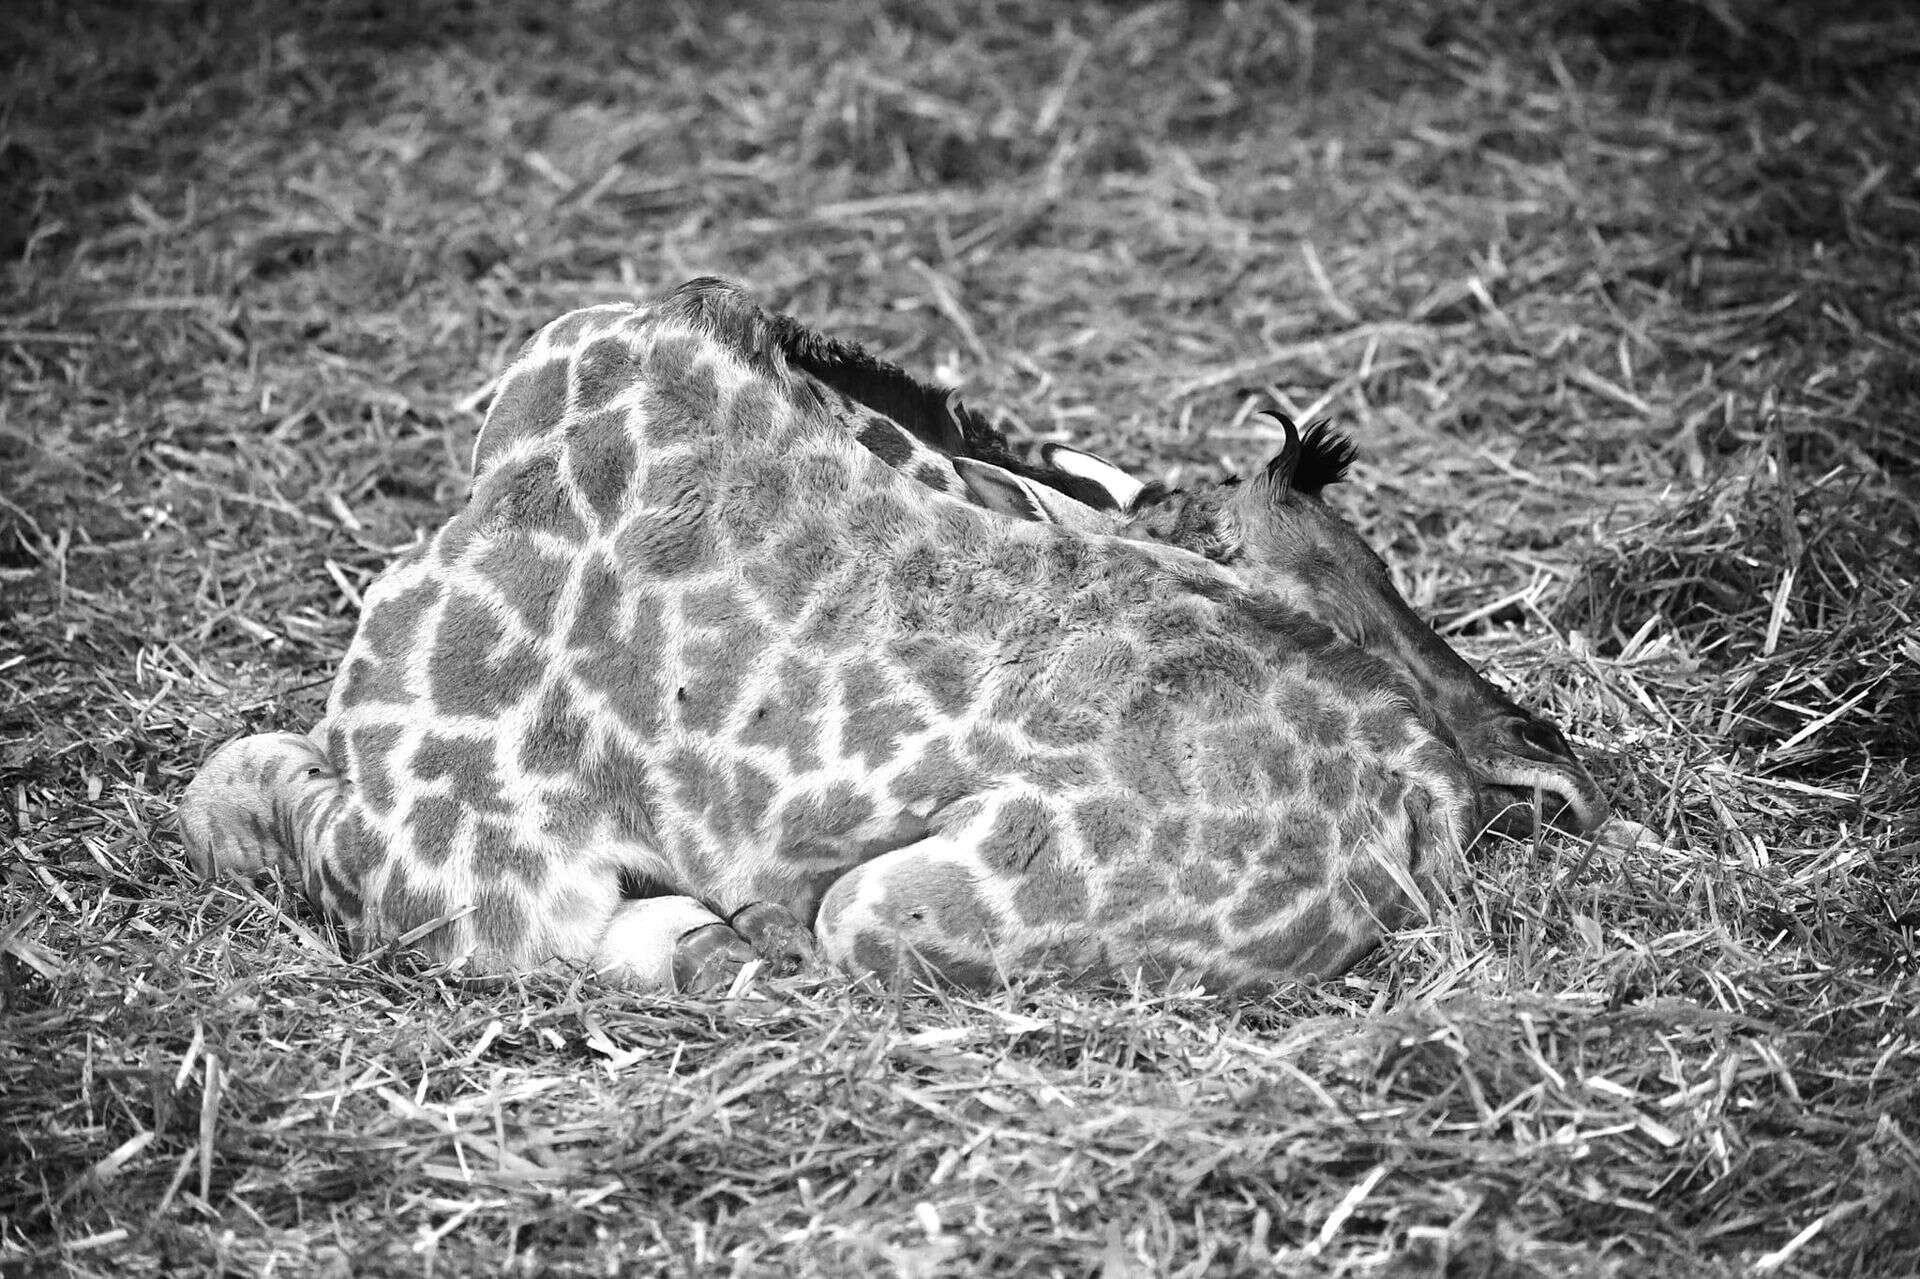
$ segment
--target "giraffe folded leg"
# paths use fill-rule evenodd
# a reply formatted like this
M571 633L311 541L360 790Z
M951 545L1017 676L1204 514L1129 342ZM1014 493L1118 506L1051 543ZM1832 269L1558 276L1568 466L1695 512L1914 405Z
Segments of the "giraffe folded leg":
M323 751L308 737L286 731L242 737L224 745L211 756L184 791L178 811L178 825L189 862L202 876L249 876L275 866L299 873L303 840L317 820L326 821L347 789Z
M769 902L750 903L725 920L695 898L675 895L628 899L615 909L596 950L593 963L595 972L639 988L697 992L725 988L748 961L762 959L770 976L792 976L815 962L811 935L785 907Z
M881 855L839 876L823 896L814 929L822 952L831 964L853 974L932 976L981 991L1004 985L1007 975L1038 965L1050 970L1074 967L1060 941L1075 928L1063 920L1041 931L1025 923L1007 899L1023 892L1021 884L990 872L973 849L948 837L933 837Z

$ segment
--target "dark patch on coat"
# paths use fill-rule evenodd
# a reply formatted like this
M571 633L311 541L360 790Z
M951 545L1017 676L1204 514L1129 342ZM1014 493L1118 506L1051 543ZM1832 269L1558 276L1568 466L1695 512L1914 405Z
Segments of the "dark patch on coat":
M428 795L413 800L406 817L406 828L410 834L413 859L429 867L437 867L446 863L453 853L465 810L451 798L440 795Z
M623 512L625 495L636 468L636 453L628 434L625 413L611 411L570 421L566 431L566 459L569 475L602 527L616 522Z
M1148 810L1129 797L1103 795L1079 802L1074 809L1073 818L1087 852L1098 861L1109 865L1133 862L1147 832Z
M506 533L486 541L474 566L497 590L502 599L515 611L522 625L537 635L545 635L551 629L560 596L566 586L572 567L572 558L544 553L530 537L515 533Z
M938 636L915 634L891 640L886 647L893 667L905 673L934 704L937 713L946 717L959 717L971 705L982 684L981 660L975 647Z
M388 936L398 936L449 913L449 901L440 890L409 875L403 865L396 863L390 866L380 903L381 933ZM441 928L416 940L415 945L435 958L443 958L453 950L449 929Z
M681 725L688 730L712 734L721 731L745 687L746 665L739 659L743 637L718 634L685 643L682 647L684 675L671 700L671 711Z
M394 777L391 768L391 756L401 735L400 726L390 724L367 724L354 729L347 737L347 774L352 780L361 801L375 814L383 815L391 810L396 798Z
M595 414L607 409L612 401L633 387L640 378L640 363L633 351L620 334L616 333L597 338L578 349L571 364L573 401L572 412L576 414Z
M580 762L591 726L590 721L574 707L572 697L564 683L556 681L548 686L542 695L533 720L519 743L518 760L522 770L548 776L570 775Z
M471 865L477 882L483 885L495 884L511 878L528 890L537 890L546 880L549 868L546 856L539 850L519 842L510 830L489 822L482 822L476 829Z
M936 813L949 804L967 795L978 792L981 782L980 769L958 757L949 741L937 740L928 745L911 765L896 777L890 789L892 798L903 806L928 805L929 813Z
M858 441L889 467L897 469L915 455L916 451L907 432L895 423L884 419L870 419L857 433Z
M449 787L447 794L459 805L474 812L505 811L507 806L502 793L502 783L495 766L493 739L475 739L430 733L423 736L413 755L410 767L413 775L426 783L444 779Z
M980 843L977 854L988 868L1002 874L1022 874L1037 861L1051 861L1057 858L1051 814L1043 803L1029 796L1015 796L1000 804L993 828Z
M565 361L556 357L531 366L516 366L511 376L495 395L476 445L475 474L484 475L490 462L520 440L545 433L558 424L566 409L568 371Z
M389 851L384 839L362 813L349 804L342 811L334 827L330 854L324 855L321 860L329 868L330 880L336 880L342 890L350 892L357 907L366 879L373 870L387 859Z
M813 845L845 839L874 818L877 810L872 799L849 782L840 781L790 797L781 808L779 819L783 845Z
M429 577L395 594L382 598L363 614L355 637L354 648L384 661L401 660L416 647L423 637L425 615L442 596L442 583Z
M405 681L405 673L399 662L383 663L360 654L351 654L343 664L338 677L336 700L338 705L350 707L377 704L406 704L416 699Z
M827 677L821 668L798 656L783 657L759 702L748 715L739 735L742 742L786 751L790 767L797 773L810 772L822 767L817 747L820 729L818 720L824 709Z
M525 958L524 951L531 938L525 899L515 887L499 883L483 883L477 887L470 923L481 949L498 964L516 963Z
M446 714L494 718L524 699L546 668L544 656L526 643L504 644L505 626L482 597L456 590L442 614L428 663L430 692L436 709Z
M511 530L523 532L544 531L576 542L586 535L585 525L562 481L556 457L543 453L490 472L477 484L467 511L452 522L472 522L483 537Z

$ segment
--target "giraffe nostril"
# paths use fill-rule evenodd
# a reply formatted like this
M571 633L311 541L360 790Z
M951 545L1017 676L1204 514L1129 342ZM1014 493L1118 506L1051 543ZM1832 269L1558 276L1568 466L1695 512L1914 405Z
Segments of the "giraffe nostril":
M1566 757L1571 753L1564 739L1557 729L1540 720L1528 718L1516 721L1512 728L1513 736L1523 745L1542 754L1554 757Z

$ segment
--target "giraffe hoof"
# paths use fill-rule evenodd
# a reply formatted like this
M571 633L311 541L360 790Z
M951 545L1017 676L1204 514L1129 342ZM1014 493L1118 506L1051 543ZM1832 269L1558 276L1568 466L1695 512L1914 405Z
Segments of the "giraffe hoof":
M792 977L816 965L816 949L812 933L784 906L765 901L752 903L735 912L730 921L733 928L746 939L756 955L765 962L768 974L775 977Z
M673 976L676 990L683 993L699 993L723 988L730 984L742 966L756 957L755 952L732 927L724 923L714 922L694 929L682 935L676 944L673 962Z

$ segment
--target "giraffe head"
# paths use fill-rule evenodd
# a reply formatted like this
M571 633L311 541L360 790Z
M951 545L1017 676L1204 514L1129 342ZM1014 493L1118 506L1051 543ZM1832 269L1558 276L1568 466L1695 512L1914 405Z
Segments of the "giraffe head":
M1283 414L1271 413L1284 431L1284 445L1260 472L1245 482L1235 479L1179 492L1142 484L1102 459L1058 447L1048 450L1047 465L1102 484L1116 509L1128 517L1122 532L1195 550L1286 598L1357 647L1392 664L1413 682L1422 714L1442 736L1451 738L1481 785L1481 818L1499 830L1524 831L1538 793L1546 820L1582 834L1597 827L1607 814L1602 794L1556 727L1522 707L1486 680L1413 611L1394 586L1384 562L1321 496L1323 488L1343 478L1356 453L1351 441L1317 423L1302 433Z

